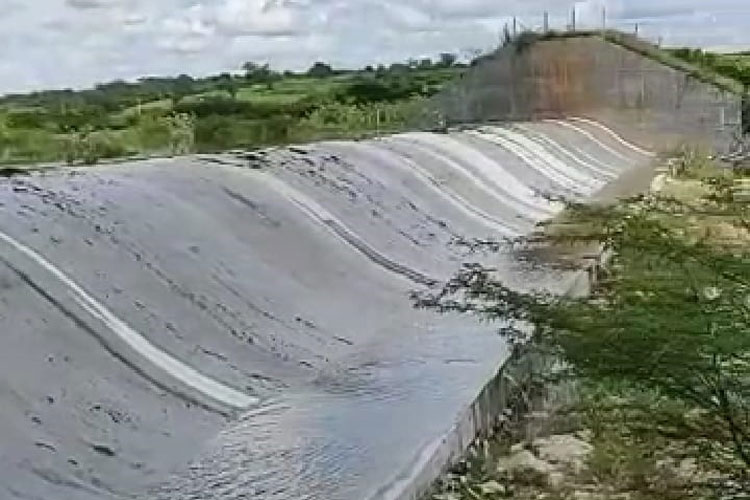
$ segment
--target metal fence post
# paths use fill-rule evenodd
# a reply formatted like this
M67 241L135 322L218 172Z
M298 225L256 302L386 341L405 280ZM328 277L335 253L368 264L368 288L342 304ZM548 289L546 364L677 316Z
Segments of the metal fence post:
M572 31L576 32L576 25L577 21L576 16L576 10L575 5L572 10L572 20L571 24L572 28Z

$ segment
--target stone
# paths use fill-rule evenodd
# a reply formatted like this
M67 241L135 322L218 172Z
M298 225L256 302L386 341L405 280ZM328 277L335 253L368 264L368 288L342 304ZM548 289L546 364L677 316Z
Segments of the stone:
M528 450L523 450L512 455L502 458L498 462L498 471L508 475L512 480L523 484L546 485L550 474L553 470L552 465L538 458Z
M574 434L576 438L586 442L590 442L593 440L594 436L593 432L589 429L585 429L578 431Z
M699 471L698 465L696 459L692 458L684 458L679 464L676 470L677 475L685 480L691 480L695 478Z
M565 486L566 480L566 475L559 471L554 471L549 474L547 479L547 483L549 487L555 490L560 490Z
M594 497L594 493L586 491L575 491L573 494L572 498L575 500L592 500L596 497Z
M91 446L94 451L102 455L109 457L114 457L116 454L114 450L110 446L102 444L95 444Z
M581 473L585 468L586 460L593 448L592 445L572 435L555 435L546 438L537 440L534 444L540 458L545 461L571 470L577 474Z
M461 500L461 499L457 494L453 493L441 493L443 494L439 494L432 496L433 500Z
M483 495L489 495L506 494L506 488L502 485L496 481L492 480L481 484L477 486Z
M514 454L519 453L527 449L528 447L527 443L523 442L521 442L513 445L510 450L511 454Z

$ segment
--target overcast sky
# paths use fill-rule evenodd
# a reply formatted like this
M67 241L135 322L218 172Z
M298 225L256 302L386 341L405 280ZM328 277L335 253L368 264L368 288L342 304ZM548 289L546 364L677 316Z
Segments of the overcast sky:
M602 7L606 5L609 24L631 31L637 22L648 38L662 37L666 44L729 48L750 48L750 0L590 0L577 2L562 0L0 0L3 14L0 18L0 93L38 88L78 87L119 78L130 79L145 75L205 74L238 68L243 61L267 62L277 69L301 69L320 59L338 66L354 67L432 55L445 51L469 53L473 50L489 48L496 43L504 23L515 15L528 27L540 26L543 12L549 10L553 26L564 27L574 4L582 23L600 24Z

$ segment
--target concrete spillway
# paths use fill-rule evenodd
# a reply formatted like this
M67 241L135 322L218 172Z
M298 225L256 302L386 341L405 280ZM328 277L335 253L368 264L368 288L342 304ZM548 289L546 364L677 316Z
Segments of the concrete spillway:
M462 262L480 259L449 243L456 238L515 236L529 232L537 221L553 216L561 208L540 193L587 198L631 167L650 162L650 154L591 121L572 120L485 127L445 134L412 133L364 142L333 142L270 150L249 156L230 154L137 162L6 179L0 190L0 498L47 499L143 498L154 499L368 499L387 489L447 427L507 355L502 339L474 319L413 310L407 294L450 277ZM506 255L487 258L510 283L563 290L569 277L525 266Z

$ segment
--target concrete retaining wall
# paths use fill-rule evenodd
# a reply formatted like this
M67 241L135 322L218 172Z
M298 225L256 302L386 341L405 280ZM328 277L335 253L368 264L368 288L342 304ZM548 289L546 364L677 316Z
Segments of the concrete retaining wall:
M500 50L467 73L462 80L433 99L433 115L441 115L449 124L553 118L575 115L593 118L606 124L622 135L644 147L659 151L668 150L686 142L721 151L727 151L742 131L742 96L698 80L684 71L667 66L632 49L592 36L584 36L532 42L529 46L510 46Z
M458 463L472 443L479 437L486 437L492 434L499 417L507 408L513 388L515 377L508 377L510 371L517 371L517 360L511 360L492 377L469 407L462 412L451 429L443 436L422 451L412 468L384 491L375 497L379 500L418 500L428 493L436 480L445 472Z
M464 457L467 449L478 439L490 437L496 430L499 419L510 406L520 388L527 386L534 372L533 365L534 361L528 358L511 357L486 384L471 404L460 414L452 427L440 438L421 451L413 466L372 500L420 500L429 492L437 479L454 466ZM574 274L568 288L567 295L578 297L589 295L597 277L599 267L605 257L603 253L599 260L592 259L584 269Z

